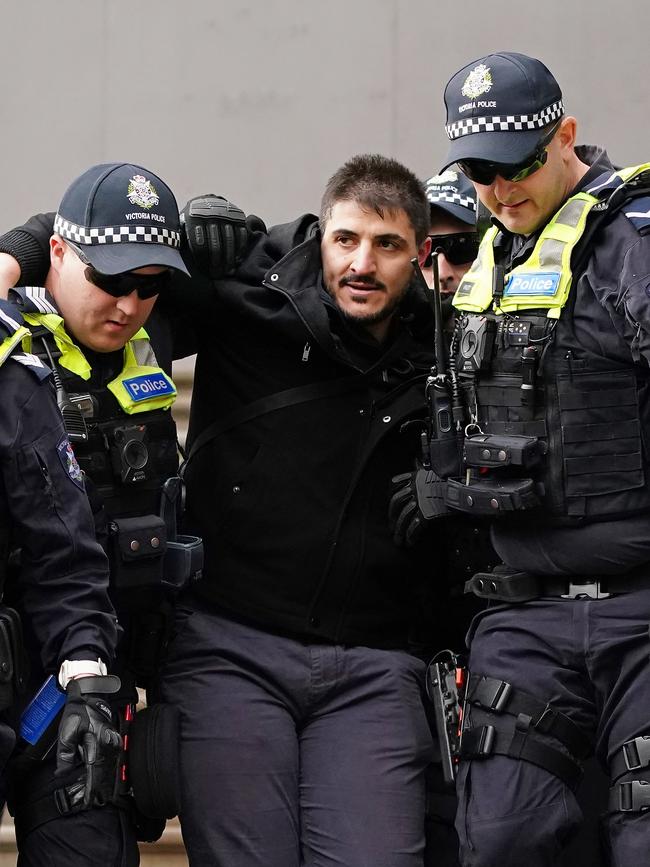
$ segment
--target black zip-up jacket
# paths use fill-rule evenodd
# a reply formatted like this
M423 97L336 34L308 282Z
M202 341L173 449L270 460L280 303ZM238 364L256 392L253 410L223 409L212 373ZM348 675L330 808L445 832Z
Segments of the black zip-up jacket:
M188 465L186 529L204 538L206 559L203 579L195 593L233 615L270 630L322 640L376 646L403 646L416 616L421 582L436 580L429 544L409 552L394 546L386 519L391 477L411 467L417 455L421 425L406 423L424 418L424 382L433 360L432 318L426 300L411 288L385 345L346 324L322 285L320 245L316 218L308 214L293 223L254 233L244 263L234 278L211 285L204 281L179 282L176 291L158 301L158 314L168 311L175 331L175 357L198 351L188 446L215 420L227 425L231 413L280 391L312 386L309 400L261 414L226 430L199 450Z

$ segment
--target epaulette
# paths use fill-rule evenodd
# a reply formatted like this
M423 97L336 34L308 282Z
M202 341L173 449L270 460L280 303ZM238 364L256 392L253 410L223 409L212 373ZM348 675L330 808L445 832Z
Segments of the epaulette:
M16 287L9 290L9 297L16 305L20 310L26 313L55 314L59 313L53 300L48 291L44 287L32 286L24 286L22 287Z
M24 327L24 320L21 312L16 305L4 299L0 299L0 342L16 333L20 328Z
M9 360L17 362L25 367L40 381L48 378L52 373L51 368L44 364L39 357L31 353L23 352L14 352L9 356Z
M626 202L622 209L624 214L640 234L647 234L650 230L650 195L643 195L636 198L634 198Z

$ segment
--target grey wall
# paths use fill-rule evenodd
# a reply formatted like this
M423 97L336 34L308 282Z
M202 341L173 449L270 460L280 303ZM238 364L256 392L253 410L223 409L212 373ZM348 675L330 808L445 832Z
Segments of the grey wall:
M447 78L465 63L490 50L509 49L534 54L545 60L562 83L568 108L580 119L583 140L606 142L612 157L625 164L650 158L650 116L648 110L650 4L645 0L621 0L616 6L605 0L358 0L140 0L2 0L3 49L0 55L2 158L0 162L0 229L7 228L36 210L55 207L67 183L91 163L123 159L145 164L169 181L180 201L204 191L222 192L273 223L316 208L326 177L352 153L374 150L398 157L423 177L434 172L445 153L442 91Z

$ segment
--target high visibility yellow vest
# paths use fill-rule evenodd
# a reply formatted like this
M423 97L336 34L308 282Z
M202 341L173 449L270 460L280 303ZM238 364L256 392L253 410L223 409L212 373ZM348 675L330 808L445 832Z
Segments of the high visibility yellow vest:
M177 393L174 383L158 365L146 331L143 327L124 346L124 366L119 375L106 386L115 397L123 411L130 415L157 409L168 409L175 401ZM24 319L32 325L45 327L51 332L57 347L61 353L57 363L85 381L91 376L91 367L83 353L66 332L63 319L60 315L52 313L45 314L24 312Z
M615 171L606 182L570 197L542 230L531 254L527 260L506 274L502 299L493 299L494 241L499 229L493 227L485 233L475 261L463 279L453 299L454 308L468 312L482 312L491 308L496 315L524 310L546 310L548 318L558 318L568 298L572 282L571 257L574 249L583 235L590 211L601 203L615 191L638 175L650 169L650 163Z

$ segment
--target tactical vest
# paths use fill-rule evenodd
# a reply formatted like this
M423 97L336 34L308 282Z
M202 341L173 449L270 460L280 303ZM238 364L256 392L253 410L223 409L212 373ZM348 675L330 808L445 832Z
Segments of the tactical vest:
M629 200L643 181L646 194L650 163L601 176L589 189L568 199L543 229L528 260L499 278L494 245L498 230L494 227L485 234L477 259L461 283L453 302L460 314L452 346L458 383L469 418L464 455L480 485L490 486L489 478L496 479L495 497L485 499L485 513L542 507L545 514L560 519L606 520L650 510L650 468L642 441L642 429L650 430L649 376L645 368L622 364L579 347L573 335L572 269L589 247L589 239L603 215L631 209ZM498 482L519 478L531 478L531 488L519 498L498 497ZM471 512L472 498L457 484L452 505Z

